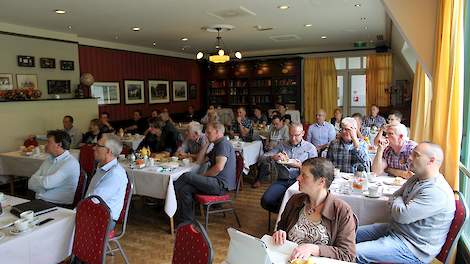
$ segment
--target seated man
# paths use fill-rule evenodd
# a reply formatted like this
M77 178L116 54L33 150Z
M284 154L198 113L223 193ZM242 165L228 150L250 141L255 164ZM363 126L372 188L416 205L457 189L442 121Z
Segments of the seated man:
M327 148L330 142L336 138L336 132L334 126L330 123L326 122L326 112L321 108L316 115L316 120L317 122L309 126L307 134L307 141L313 144L316 148L318 153L320 153Z
M364 140L367 136L367 139L370 135L371 128L362 125L363 121L363 118L361 114L359 113L354 113L352 116L356 121L357 124L358 138Z
M286 126L279 115L277 115L272 117L272 122L271 126L269 130L269 135L268 140L266 146L266 150L270 150L277 145L282 142L290 140L289 139L289 130L288 126Z
M181 142L180 138L180 134L175 127L174 124L169 115L168 112L163 112L160 114L159 121L159 126L161 129L164 142L165 149L168 149L171 154L175 153L177 149L178 142Z
M360 226L357 232L356 241L356 262L361 263L430 263L439 252L444 243L452 221L454 217L455 205L453 191L440 172L439 169L443 161L443 152L439 145L424 142L417 145L411 155L411 169L415 173L391 198L391 223Z
M102 134L94 148L94 154L95 158L98 163L98 167L95 174L92 178L87 191L86 196L96 195L102 198L110 208L112 221L111 225L111 229L114 229L116 222L119 218L121 211L123 207L125 194L128 181L127 175L123 167L118 163L117 158L122 150L122 144L120 140L116 135L107 133L109 134Z
M107 112L102 112L100 115L99 121L100 125L100 129L101 133L110 133L114 132L114 129L109 122L109 113Z
M162 131L158 124L157 120L154 119L149 121L149 127L146 134L144 138L139 145L137 149L137 151L145 147L149 149L150 150L152 154L154 154L162 152L166 152L171 153L171 148L166 146L164 137L162 135Z
M36 193L36 199L42 199L54 203L64 205L71 205L73 202L75 193L78 183L80 172L80 167L79 163L68 151L70 144L70 138L68 134L61 130L56 130L47 132L47 143L44 150L50 155L42 164L38 170L31 177L28 182L28 188Z
M342 128L339 134L339 138L331 142L328 148L327 157L340 171L349 173L354 172L354 167L361 165L368 171L370 170L370 159L368 155L368 148L366 143L358 138L357 133L357 125L356 120L348 116L341 121L341 126Z
M133 114L133 118L130 124L132 124L125 129L126 133L139 134L143 135L147 129L148 127L148 123L146 119L142 117L142 113L140 110L136 110Z
M262 179L267 178L270 174L276 181L266 190L261 199L261 204L263 208L271 212L278 212L284 195L286 191L296 180L299 175L302 162L310 158L317 157L317 152L315 147L309 142L303 140L304 133L302 124L294 122L289 127L289 141L281 143L274 147L270 152L266 153L259 163L259 172L258 179ZM289 162L285 163L283 162L289 159Z
M287 114L287 107L286 105L282 103L278 103L277 105L276 103L276 108L279 113L279 114L286 125L289 125L292 121L291 115Z
M401 112L396 110L394 110L388 115L387 124L390 125L396 125L401 124L401 123L403 116ZM385 130L386 125L385 125L379 129L377 135L374 140L374 145L378 146L381 140L384 140L385 134L384 130ZM409 133L409 128L408 131Z
M410 169L410 162L409 158L417 144L417 143L408 138L408 128L402 124L396 125L387 125L385 130L386 132L387 138L380 141L377 150L377 152L372 165L372 171L379 175L383 173L384 171L391 175L401 177L407 179L413 175Z
M363 126L372 128L374 126L377 128L379 128L383 126L386 122L385 118L379 115L379 111L380 111L378 106L374 104L372 104L371 107L370 112L371 110L371 115L366 117L364 121Z
M198 118L192 105L188 105L187 110L186 114L185 112L184 122L188 122L197 121L198 119Z
M178 157L183 158L192 158L190 159L199 163L203 160L206 151L209 144L207 138L202 131L202 125L198 122L193 121L188 124L188 129L186 132L186 137L182 145L177 152Z
M232 121L231 130L230 132L231 136L238 136L244 141L249 141L253 140L253 124L251 120L246 117L246 111L244 107L239 107L237 110L237 117L236 119Z
M68 116L64 116L63 120L63 124L64 130L69 136L71 141L70 146L70 148L75 149L81 147L79 146L82 141L82 134L79 129L73 126L73 124L74 120L72 116L66 115Z
M175 220L177 224L193 220L194 218L194 199L193 195L197 193L201 194L218 195L222 195L227 191L236 189L236 160L234 148L230 142L224 137L225 129L222 123L214 122L208 124L206 130L206 134L209 141L214 144L213 148L207 155L210 165L209 169L202 175L193 172L189 172L184 174L178 178L174 185L177 199L177 211L175 216Z
M89 127L89 131L84 134L80 146L87 144L93 144L97 142L98 135L100 134L99 120L97 119L92 119L90 122Z
M265 114L263 114L261 108L257 107L255 107L254 110L254 115L251 119L254 125L267 125L268 121L268 120Z

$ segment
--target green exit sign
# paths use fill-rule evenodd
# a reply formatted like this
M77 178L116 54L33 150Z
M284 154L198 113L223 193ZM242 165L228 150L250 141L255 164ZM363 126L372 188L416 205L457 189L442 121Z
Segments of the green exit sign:
M358 41L354 42L354 47L357 48L363 48L367 46L367 43L364 41Z

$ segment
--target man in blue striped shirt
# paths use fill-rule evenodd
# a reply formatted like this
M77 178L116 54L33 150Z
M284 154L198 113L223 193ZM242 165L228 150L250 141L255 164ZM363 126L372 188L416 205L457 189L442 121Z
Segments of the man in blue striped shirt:
M336 132L334 126L330 123L325 121L326 119L326 112L321 108L316 115L316 123L309 126L307 134L307 141L313 144L316 148L319 155L323 150L327 148L330 142L336 138Z

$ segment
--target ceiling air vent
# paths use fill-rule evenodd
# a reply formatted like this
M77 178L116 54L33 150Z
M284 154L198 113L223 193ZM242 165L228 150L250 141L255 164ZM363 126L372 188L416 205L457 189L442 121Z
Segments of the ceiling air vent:
M271 27L264 27L260 25L257 25L253 27L258 31L268 31L274 29Z
M300 37L296 35L290 34L292 35L284 35L270 36L269 38L274 41L276 42L280 42L295 41L300 40Z
M215 17L222 20L233 18L249 16L256 16L256 13L242 6L238 8L220 10L209 12L206 13L209 15Z
M381 34L380 34L376 36L377 40L379 41L383 41L384 40L384 36Z

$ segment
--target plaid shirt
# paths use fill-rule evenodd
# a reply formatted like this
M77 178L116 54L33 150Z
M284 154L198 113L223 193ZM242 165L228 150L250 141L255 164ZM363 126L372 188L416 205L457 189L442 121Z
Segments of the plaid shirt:
M375 118L371 116L367 116L363 122L363 126L366 127L370 127L375 126L378 128L382 127L386 122L385 118L379 115L378 114Z
M362 136L367 137L371 136L370 135L370 131L371 131L370 127L361 126L360 133L361 131Z
M368 149L367 144L364 140L359 140L359 149L354 148L353 142L346 143L341 139L336 139L330 143L327 153L327 158L338 168L343 172L351 173L355 171L354 167L360 164L366 168L366 171L370 171L371 162L368 153Z
M417 143L411 140L407 140L403 145L400 150L401 151L397 154L395 153L393 149L389 146L384 150L383 157L387 165L387 167L406 171L410 169L411 161L410 163L409 158L417 144Z
M253 125L252 120L248 119L249 118L244 118L241 123L242 123L242 126L250 130L247 136L246 137L242 137L241 134L239 124L237 120L236 119L232 121L232 123L231 130L235 133L240 135L240 139L241 137L243 141L252 140L253 136Z

